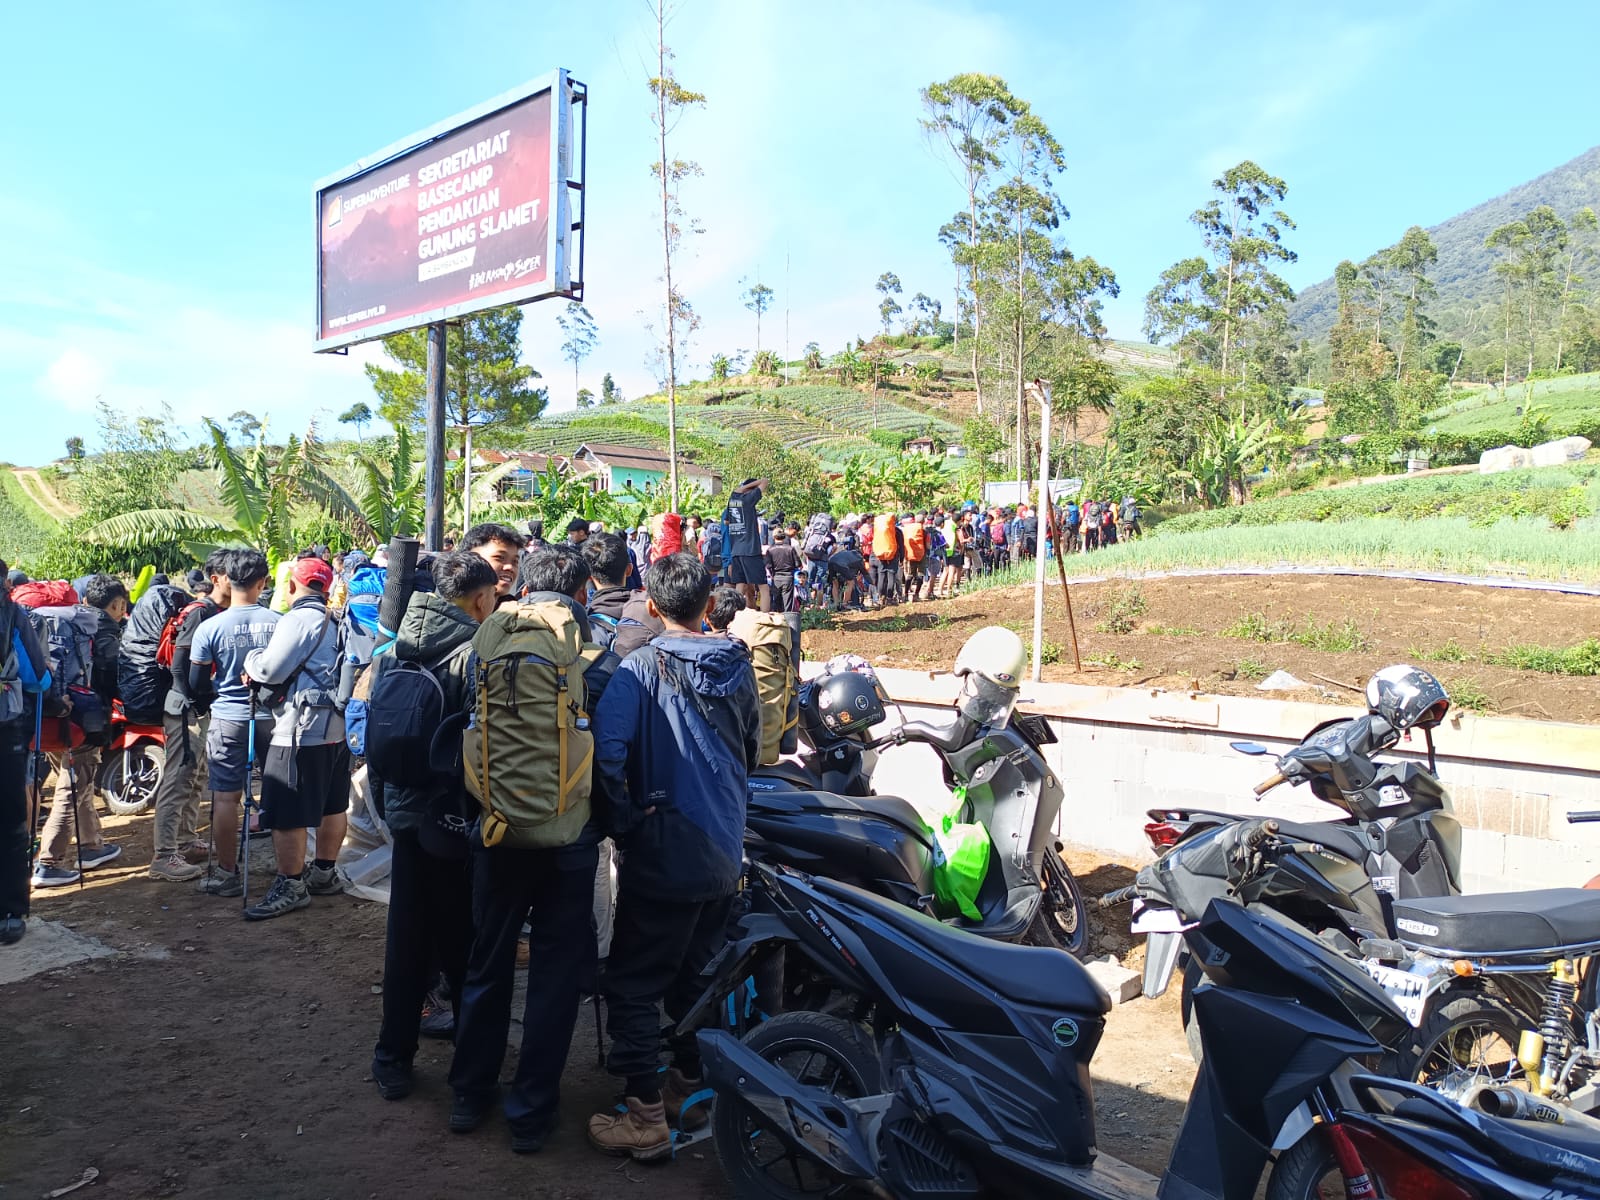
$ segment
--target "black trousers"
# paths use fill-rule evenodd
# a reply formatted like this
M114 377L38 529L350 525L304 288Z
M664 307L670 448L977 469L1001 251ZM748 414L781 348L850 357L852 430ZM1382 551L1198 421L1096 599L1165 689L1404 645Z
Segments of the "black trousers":
M26 780L28 745L32 731L31 722L24 718L0 724L0 916L26 916L29 911L30 878L29 867L32 832L29 820Z
M421 1013L425 996L441 969L450 985L453 1002L458 1006L473 934L470 879L467 860L438 857L422 848L417 830L394 830L384 970L382 1022L373 1057L382 1062L409 1064L417 1051Z
M505 1115L512 1125L536 1130L556 1116L563 1074L576 1020L582 983L592 976L596 947L592 916L597 847L554 850L474 849L471 855L474 934L465 982L458 1005L458 1024L449 1083L457 1093L485 1100L496 1087L507 1045L517 946L524 921L531 923L529 976L520 1053L512 1085L504 1104Z
M793 573L785 572L775 572L773 576L772 595L774 612L788 612L794 609L795 586Z
M733 896L706 902L675 902L640 896L627 890L625 862L613 937L602 986L607 1005L610 1047L606 1069L627 1079L629 1096L656 1089L661 1047L660 1006L673 1023L685 1015L700 993L699 975L724 943ZM691 1078L699 1076L699 1054L692 1035L670 1047L675 1065Z

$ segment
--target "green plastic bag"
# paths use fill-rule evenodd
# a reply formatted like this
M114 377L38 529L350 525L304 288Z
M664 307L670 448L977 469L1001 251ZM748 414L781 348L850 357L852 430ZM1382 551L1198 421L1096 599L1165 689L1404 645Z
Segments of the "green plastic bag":
M975 902L986 877L991 855L991 838L984 824L959 822L957 818L965 807L966 789L957 787L955 794L957 803L931 830L934 842L932 879L935 897L942 915L958 912L970 920L981 920L981 913Z

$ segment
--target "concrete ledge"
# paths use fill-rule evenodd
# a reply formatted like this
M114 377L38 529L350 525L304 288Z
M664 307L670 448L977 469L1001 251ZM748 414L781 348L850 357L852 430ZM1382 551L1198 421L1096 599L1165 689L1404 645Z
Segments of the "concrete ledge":
M110 956L116 952L93 938L74 932L58 922L33 917L28 920L26 933L21 942L0 949L0 985L14 984L45 972L92 959Z

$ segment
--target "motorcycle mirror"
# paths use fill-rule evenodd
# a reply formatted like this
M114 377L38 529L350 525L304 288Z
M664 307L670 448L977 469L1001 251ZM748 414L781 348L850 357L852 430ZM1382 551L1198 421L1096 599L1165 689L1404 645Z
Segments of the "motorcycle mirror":
M1234 741L1229 743L1232 749L1240 753L1252 756L1266 756L1271 752L1265 747L1253 742L1243 741Z

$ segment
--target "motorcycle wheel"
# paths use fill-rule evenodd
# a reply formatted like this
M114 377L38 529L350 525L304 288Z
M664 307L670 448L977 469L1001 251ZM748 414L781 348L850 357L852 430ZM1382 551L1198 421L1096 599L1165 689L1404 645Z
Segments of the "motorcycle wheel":
M152 742L142 742L123 751L108 751L99 778L99 784L109 810L115 815L133 815L145 812L151 807L165 762L165 748Z
M1045 852L1041 866L1044 894L1033 921L1021 939L1027 944L1062 949L1081 959L1089 947L1089 925L1086 908L1079 884L1059 854L1052 848Z
M743 1039L744 1044L800 1081L825 1087L843 1101L871 1095L880 1090L881 1073L877 1051L862 1028L839 1018L808 1012L782 1013L754 1029ZM834 1194L841 1182L817 1161L794 1151L775 1136L763 1133L761 1117L753 1108L731 1096L721 1096L713 1112L713 1136L718 1158L738 1200L797 1200Z
M1331 1145L1320 1130L1313 1130L1277 1158L1270 1175L1265 1200L1346 1200L1346 1187Z
M1516 1054L1523 1022L1510 1007L1497 998L1474 991L1451 998L1427 1015L1409 1045L1400 1052L1399 1065L1401 1077L1455 1094L1474 1083L1503 1083L1521 1079L1524 1073Z

